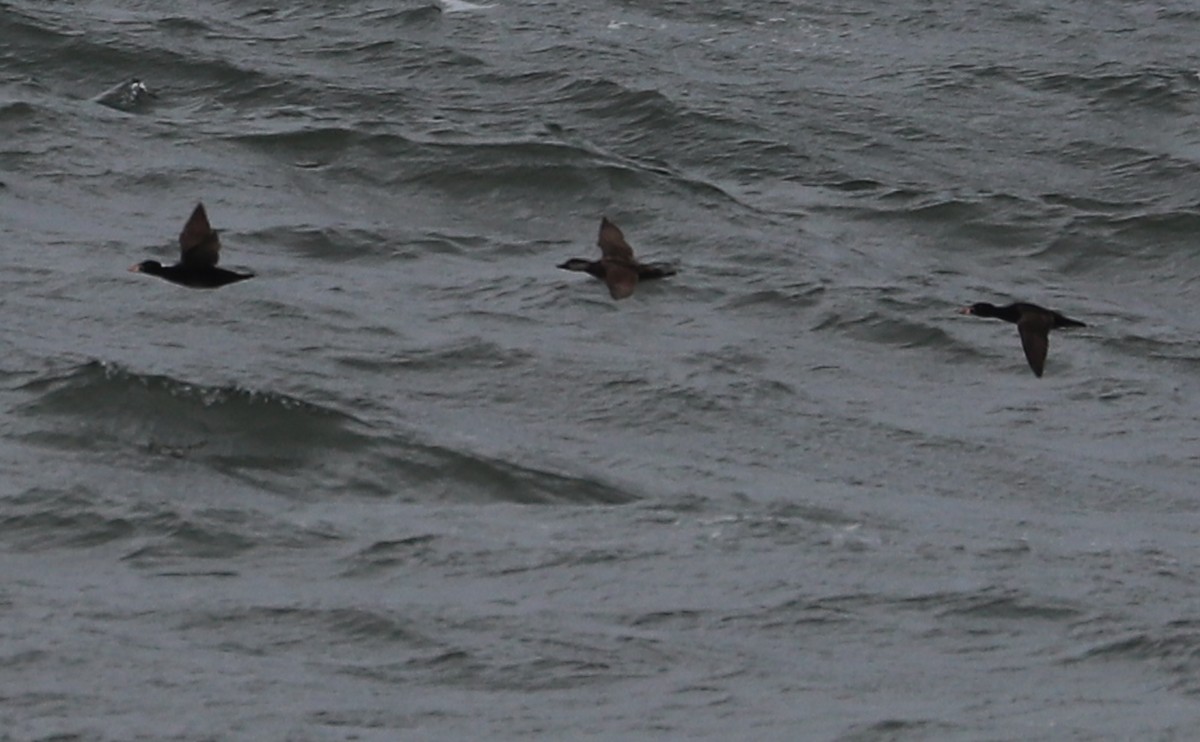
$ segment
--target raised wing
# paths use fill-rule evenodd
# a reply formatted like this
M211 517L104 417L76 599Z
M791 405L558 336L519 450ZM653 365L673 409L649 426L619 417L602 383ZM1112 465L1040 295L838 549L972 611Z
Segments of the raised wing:
M1044 365L1048 350L1048 337L1050 326L1050 320L1044 316L1036 315L1028 315L1021 318L1017 324L1025 355L1030 366L1036 376L1041 377L1043 373Z
M631 263L635 260L632 249L625 240L620 229L603 216L599 232L598 244L603 254L604 259L623 261Z
M192 267L212 267L218 264L220 245L218 235L210 226L204 206L201 202L196 207L180 235L181 262Z
M604 260L605 273L604 279L613 299L621 299L626 298L634 292L638 281L638 273L634 267L624 262Z

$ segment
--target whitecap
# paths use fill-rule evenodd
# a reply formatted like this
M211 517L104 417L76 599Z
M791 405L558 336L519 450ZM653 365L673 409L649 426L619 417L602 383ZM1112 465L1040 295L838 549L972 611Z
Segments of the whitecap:
M479 4L468 2L465 0L439 0L443 13L468 12L477 11L495 7L494 4Z

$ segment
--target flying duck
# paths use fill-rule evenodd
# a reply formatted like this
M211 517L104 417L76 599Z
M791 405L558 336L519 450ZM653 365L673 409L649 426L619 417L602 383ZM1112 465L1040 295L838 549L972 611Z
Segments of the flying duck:
M581 258L572 258L557 266L562 269L585 272L605 282L613 299L626 298L633 293L639 280L649 280L662 278L676 274L675 268L670 263L639 263L634 257L633 250L625 240L620 229L604 216L600 225L598 243L602 253L601 259L594 261Z
M1029 365L1037 377L1042 377L1048 349L1048 336L1051 329L1074 327L1087 327L1084 323L1068 318L1057 312L1029 303L1014 303L1000 307L982 301L960 309L959 313L983 317L997 318L1017 325L1024 352Z
M165 266L154 260L147 260L130 267L129 271L158 276L168 281L192 288L216 288L253 277L252 273L238 273L216 267L219 259L220 242L216 231L210 227L204 206L199 203L180 234L181 258L175 265Z

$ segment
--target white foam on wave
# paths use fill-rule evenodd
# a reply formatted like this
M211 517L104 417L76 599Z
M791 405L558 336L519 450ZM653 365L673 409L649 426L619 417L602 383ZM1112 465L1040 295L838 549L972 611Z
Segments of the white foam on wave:
M469 12L483 10L495 7L494 4L479 4L468 2L465 0L439 0L443 13Z

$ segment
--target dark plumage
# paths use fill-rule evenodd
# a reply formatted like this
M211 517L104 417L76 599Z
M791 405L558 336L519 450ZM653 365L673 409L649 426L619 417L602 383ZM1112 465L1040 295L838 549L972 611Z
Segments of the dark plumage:
M625 240L620 229L604 216L599 231L598 244L602 252L601 260L592 261L581 258L572 258L557 266L562 269L585 272L605 282L613 299L626 298L633 293L639 280L650 280L675 275L676 269L669 263L640 263L636 261L632 249Z
M197 205L180 235L181 261L171 266L164 266L156 260L146 260L129 268L130 272L139 272L161 277L168 281L192 288L216 288L253 277L251 273L243 274L216 267L219 259L220 244L217 232L211 228L203 203Z
M1048 347L1048 337L1050 330L1071 327L1087 327L1084 323L1068 318L1057 312L1030 303L1015 303L1000 307L986 303L977 303L959 310L960 313L983 317L992 317L1016 324L1018 329L1025 355L1030 366L1037 377L1042 377Z

